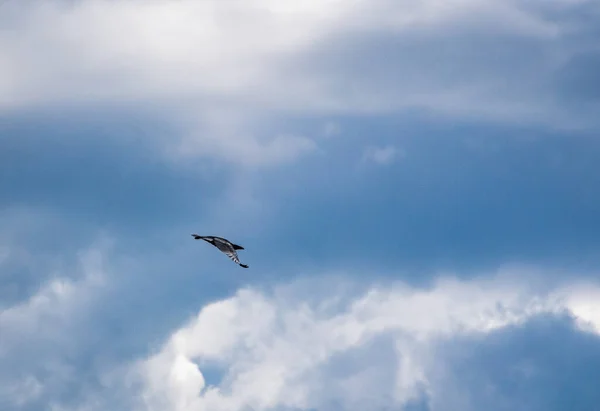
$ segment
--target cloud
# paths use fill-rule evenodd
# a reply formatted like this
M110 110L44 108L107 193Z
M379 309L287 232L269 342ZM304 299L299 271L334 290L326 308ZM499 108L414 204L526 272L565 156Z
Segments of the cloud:
M403 34L417 31L422 28L444 29L458 23L465 23L477 27L478 23L468 16L473 15L490 22L492 30L513 32L526 37L550 39L560 34L560 25L550 21L533 8L526 10L519 3L463 1L459 0L446 4L433 0L418 4L380 0L375 3L362 1L334 0L320 2L312 1L299 6L292 1L257 0L249 3L195 2L187 0L177 2L163 1L144 2L137 0L118 2L93 0L71 3L56 0L50 2L6 5L5 19L16 32L5 34L5 68L9 81L3 94L3 104L16 105L37 101L64 99L80 101L109 98L127 99L154 98L170 99L183 97L187 101L212 96L250 98L257 104L281 104L299 92L287 105L293 105L318 86L310 78L277 90L283 83L280 60L299 55L330 38L365 31ZM49 63L37 50L43 40L47 53L59 54ZM33 63L42 59L48 63L43 71L33 69ZM367 9L372 11L366 18L363 12ZM58 84L50 84L49 80L58 80Z
M600 399L600 395L593 387L593 381L600 377L598 370L599 335L579 331L568 315L550 316L544 315L530 319L526 324L497 330L483 338L459 339L443 347L446 351L445 362L441 368L452 369L452 374L440 368L436 385L441 389L432 409L479 410L483 408L494 410L544 410L559 411L569 407L576 410L593 409Z
M87 0L72 2L56 0L44 2L9 2L3 6L3 23L11 28L0 35L0 104L3 114L30 109L86 107L90 110L108 105L125 109L149 110L176 126L174 133L165 133L161 138L171 153L213 157L234 164L261 166L286 163L314 150L314 139L285 128L271 132L264 131L280 119L302 116L327 118L344 115L386 115L418 109L452 118L551 125L555 127L583 127L596 124L595 109L598 103L594 94L574 98L587 90L577 73L593 73L597 63L591 41L594 26L592 1L541 3L466 0L413 2L384 0L366 1L336 0L304 2L261 0L250 2L193 1Z
M105 237L79 253L78 266L67 268L77 273L59 272L40 286L38 290L27 299L10 306L0 308L0 370L0 406L4 409L27 409L56 401L62 394L77 378L77 373L71 362L76 355L80 337L76 331L87 321L90 308L102 298L105 284L105 274L103 264L104 254L110 245ZM0 288L5 286L5 282L0 282Z
M453 410L549 409L561 399L539 393L556 392L571 379L568 393L596 405L584 381L598 381L584 364L597 356L600 290L588 268L597 260L598 142L544 128L597 127L598 15L596 1L358 0L257 0L242 2L171 0L52 0L41 2L3 2L0 9L0 112L0 407L4 410L214 410ZM190 231L222 234L246 246L253 276L243 276L223 256L190 240ZM541 263L543 276L527 271L496 278L488 267L511 262ZM82 246L104 228L119 240L118 254L96 243L81 255ZM411 154L382 174L354 173L357 159L390 166L405 151ZM330 268L345 273L330 281L322 274ZM438 267L457 270L456 277L439 276Z
M363 154L362 161L373 162L380 165L390 165L396 159L398 155L403 153L398 151L395 146L389 145L384 147L370 146L366 148Z
M430 404L424 408L432 411L444 409L479 409L475 407L456 408L460 403L448 393L447 385L440 383L444 371L461 383L461 377L450 368L455 350L445 353L444 344L462 340L475 341L480 338L493 338L499 330L528 327L529 322L546 315L556 319L568 312L580 321L600 322L598 315L577 318L581 291L596 289L583 284L575 292L568 287L536 292L533 287L500 276L478 281L458 281L450 277L441 278L429 289L411 288L401 284L391 286L373 286L361 295L327 294L336 297L307 299L292 286L269 293L252 288L239 290L233 297L207 305L185 326L173 333L160 352L139 363L134 369L144 380L143 401L139 410L266 410L335 409L339 410L380 409L401 409L412 404ZM572 333L587 332L574 327ZM553 372L549 367L538 372Z

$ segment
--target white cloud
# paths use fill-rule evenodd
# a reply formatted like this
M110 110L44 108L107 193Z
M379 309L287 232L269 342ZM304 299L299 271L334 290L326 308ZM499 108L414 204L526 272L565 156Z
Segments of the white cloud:
M16 305L0 311L0 329L4 331L4 335L13 336L18 333L37 333L43 328L53 329L51 325L47 323L49 319L57 320L68 314L74 304L83 303L89 296L82 292L83 290L97 287L102 284L101 254L99 250L91 249L81 255L81 268L84 273L84 278L76 281L63 277L58 277L51 280L25 302Z
M42 2L9 2L3 6L2 23L9 28L0 34L0 110L42 106L104 104L158 108L162 114L179 124L189 124L191 118L199 120L191 129L182 131L184 152L218 157L234 163L264 165L288 161L312 150L314 142L306 137L280 137L294 132L286 129L269 136L258 133L260 123L295 114L324 116L359 113L389 113L411 108L423 108L451 115L524 121L564 122L572 115L557 107L547 88L554 74L576 49L567 46L572 29L545 15L545 8L569 7L571 1L559 0L552 5L521 2L466 0L439 1L341 0L304 1L284 0L223 1L165 0L83 0L75 2L51 0ZM509 42L513 51L491 56L489 50L507 50L503 42ZM182 136L163 136L169 144L178 143ZM537 49L535 57L525 58Z
M380 165L390 165L399 155L403 155L403 151L399 151L395 146L389 145L384 147L370 146L365 149L362 160L369 162L373 162Z
M37 399L43 390L43 386L38 379L30 375L15 382L11 382L3 387L0 388L0 405L6 406L6 401L18 407L22 407L33 400Z
M600 334L600 289L590 284L577 284L577 285L566 288L563 299L565 300L565 304L576 318L580 327L591 332Z
M16 304L0 310L0 395L0 406L27 406L38 399L50 390L72 377L68 366L61 363L65 352L72 349L76 337L72 332L90 307L101 297L105 279L103 256L111 242L104 238L79 254L79 267L72 269L80 275L74 276L70 273L59 273L44 284L37 292L27 299Z
M325 107L345 96L321 94L328 89L307 73L284 72L286 59L295 58L337 35L348 35L366 30L373 32L387 31L403 33L427 27L440 27L457 22L471 24L471 13L501 29L503 25L511 32L526 36L549 38L557 35L560 28L532 12L524 12L518 5L497 1L458 0L449 2L430 0L422 3L354 0L304 1L301 6L290 0L256 0L249 2L138 0L119 1L87 0L74 3L54 1L5 5L5 21L13 28L2 35L4 83L0 103L6 107L43 102L117 100L159 100L184 103L212 102L204 108L210 109L234 96L228 105L275 108L314 105Z
M342 297L330 288L331 300L307 303L315 297L294 294L294 287L269 293L251 289L239 290L234 297L207 305L185 326L175 332L159 352L136 366L133 371L142 376L145 386L139 410L190 411L214 410L325 409L336 403L340 410L377 409L405 404L418 399L425 391L435 405L445 402L436 398L435 372L443 359L436 350L436 343L462 336L487 333L511 325L519 324L538 314L569 312L582 321L599 322L597 300L582 298L583 289L599 293L596 286L561 287L545 292L535 292L533 285L514 281L515 276L500 275L486 280L461 281L448 277L438 280L431 289L412 288L402 284L372 288L362 295ZM223 379L208 384L205 376L217 369Z

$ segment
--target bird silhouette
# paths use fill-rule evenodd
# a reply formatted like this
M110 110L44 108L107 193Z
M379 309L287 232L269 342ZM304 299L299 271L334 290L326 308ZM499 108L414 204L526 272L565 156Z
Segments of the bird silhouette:
M242 246L235 244L224 238L215 236L201 236L197 234L191 234L195 240L203 240L211 244L217 248L226 255L233 261L237 264L244 268L248 268L248 265L241 263L238 257L236 250L245 250Z

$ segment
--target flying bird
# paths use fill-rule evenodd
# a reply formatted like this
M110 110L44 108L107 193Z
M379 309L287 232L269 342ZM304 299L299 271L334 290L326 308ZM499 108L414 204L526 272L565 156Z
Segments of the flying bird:
M242 264L239 259L236 250L245 250L242 246L231 243L229 240L220 237L212 236L201 236L197 234L192 234L195 240L199 240L201 239L211 244L217 248L226 255L237 264L244 268L248 268L248 265Z

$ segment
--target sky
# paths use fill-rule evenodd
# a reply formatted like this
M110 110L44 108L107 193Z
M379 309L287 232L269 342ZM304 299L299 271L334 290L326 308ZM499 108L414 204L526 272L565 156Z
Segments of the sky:
M592 0L303 0L43 0L5 0L0 3L0 410L7 411L540 411L597 409L600 401L600 164L600 3ZM222 236L243 247L238 256L250 268L242 269L209 244L192 240L191 233Z

